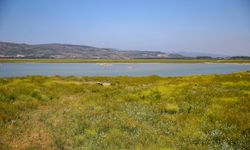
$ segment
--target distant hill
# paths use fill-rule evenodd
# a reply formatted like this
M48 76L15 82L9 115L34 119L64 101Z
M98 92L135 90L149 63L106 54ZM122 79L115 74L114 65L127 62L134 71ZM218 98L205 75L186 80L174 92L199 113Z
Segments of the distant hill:
M184 56L177 54L168 54L163 52L157 51L150 51L128 50L119 50L108 48L98 48L90 46L77 45L63 44L40 44L38 45L22 44L6 42L0 42L0 57L23 58L80 58L91 59L95 58L106 59L130 59L139 58L137 59L144 58L181 58Z
M178 53L178 54L188 57L195 57L204 56L216 58L219 57L230 57L228 55L218 54L209 53L199 52L189 52L181 51L176 53Z

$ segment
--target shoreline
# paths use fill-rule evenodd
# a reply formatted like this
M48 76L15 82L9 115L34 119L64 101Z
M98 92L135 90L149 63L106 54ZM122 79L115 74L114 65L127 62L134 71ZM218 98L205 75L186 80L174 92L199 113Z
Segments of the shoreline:
M126 60L120 59L122 60L102 59L10 59L0 58L0 63L85 63L106 64L177 64L175 63L184 64L246 64L246 65L250 64L250 60L238 59L227 59L223 60L213 59L209 60L211 59L134 59Z
M89 62L1 62L0 60L0 65L3 64L8 64L6 63L13 64L94 64L102 66L106 66L106 67L110 66L114 64L200 64L213 65L218 64L239 65L250 65L250 62L238 63L240 62L230 62L232 63L224 62L220 63L212 62L214 63L200 62L107 62L103 63ZM101 64L105 64L105 65L101 65ZM109 65L106 65L107 63Z

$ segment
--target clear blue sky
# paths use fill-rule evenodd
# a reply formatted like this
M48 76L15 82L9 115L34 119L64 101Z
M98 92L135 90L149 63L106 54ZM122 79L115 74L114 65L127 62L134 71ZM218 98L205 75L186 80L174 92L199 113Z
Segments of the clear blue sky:
M60 43L79 44L100 47L106 47L122 49L157 50L168 52L177 51L200 52L216 53L232 55L250 55L250 4L249 0L0 0L0 41L18 42L34 44L47 43Z

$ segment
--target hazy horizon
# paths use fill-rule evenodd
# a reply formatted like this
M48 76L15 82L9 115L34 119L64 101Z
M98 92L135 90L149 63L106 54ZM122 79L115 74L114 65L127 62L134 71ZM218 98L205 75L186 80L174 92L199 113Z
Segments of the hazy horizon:
M250 3L246 0L206 0L202 1L196 0L185 1L177 0L157 0L153 1L147 0L128 1L123 0L119 1L111 0L104 1L90 0L81 1L79 0L74 1L60 0L51 1L47 0L39 1L25 0L27 1L17 0L2 0L0 3L0 41L33 44L59 43L64 44L70 44L85 45L97 47L113 48L125 50L147 50L169 52L196 52L227 55L250 55Z

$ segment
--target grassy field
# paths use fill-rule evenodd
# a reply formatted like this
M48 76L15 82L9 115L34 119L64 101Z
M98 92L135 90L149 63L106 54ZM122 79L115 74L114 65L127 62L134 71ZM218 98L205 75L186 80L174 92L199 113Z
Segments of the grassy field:
M118 59L114 60L110 59L14 59L0 58L0 63L250 63L250 59Z
M34 76L14 78L0 78L0 149L78 149L173 149L249 149L250 137L250 72L244 72L225 75L216 75L196 76L163 78L155 76L143 77L61 77L57 76L53 77ZM95 82L110 82L111 86L104 86L95 84Z

